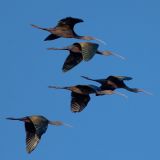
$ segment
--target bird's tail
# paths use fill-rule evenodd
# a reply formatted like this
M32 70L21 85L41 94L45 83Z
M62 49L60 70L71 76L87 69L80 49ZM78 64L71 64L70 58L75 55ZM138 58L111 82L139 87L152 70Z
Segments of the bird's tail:
M103 51L100 53L107 56L112 55L123 60L127 59L126 58L116 53L109 51Z
M49 124L57 126L61 126L62 125L68 127L72 127L72 125L65 123L64 123L61 121L49 121Z
M95 94L99 95L105 95L105 94L109 95L116 94L120 96L123 96L124 98L128 98L126 95L120 92L115 91L111 90L103 90L101 91L96 91L98 92Z
M47 28L43 28L33 24L30 25L34 28L37 28L42 30L49 31Z

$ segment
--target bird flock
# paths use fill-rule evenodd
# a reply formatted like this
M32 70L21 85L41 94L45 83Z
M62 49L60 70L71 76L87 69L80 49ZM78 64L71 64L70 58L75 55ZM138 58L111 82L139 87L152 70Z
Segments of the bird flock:
M63 87L59 86L48 86L48 88L55 89L60 89L69 90L71 93L71 101L70 103L71 111L75 113L80 112L87 106L90 100L90 94L94 94L95 96L99 96L115 94L125 97L127 97L126 95L116 90L122 88L135 93L139 92L143 92L147 94L151 94L143 89L136 88L132 88L127 86L124 81L128 81L133 79L131 77L123 76L115 76L111 75L106 78L102 79L94 79L84 76L80 76L87 80L96 82L100 84L100 86L92 85L91 84L87 85L79 84L72 86L67 86ZM68 46L59 48L52 47L47 50L65 50L69 52L69 54L64 63L62 69L63 72L67 72L72 69L76 66L82 61L88 61L92 59L96 54L103 55L107 56L112 55L122 59L126 59L124 57L118 54L111 51L102 51L98 50L100 44L89 42L76 42ZM28 116L20 118L9 117L5 119L12 120L16 120L24 122L26 134L26 150L29 154L35 149L39 142L42 136L46 131L48 127L48 124L56 126L60 126L62 125L70 127L72 125L64 123L60 121L51 121L41 115L31 115L33 116ZM51 28L45 28L37 26L32 24L31 26L38 29L46 31L50 33L43 41L55 40L59 38L73 38L83 40L95 40L101 43L105 43L105 42L97 38L90 36L81 36L74 32L74 28L75 24L79 23L84 21L82 19L70 17L65 18L60 20L55 27Z

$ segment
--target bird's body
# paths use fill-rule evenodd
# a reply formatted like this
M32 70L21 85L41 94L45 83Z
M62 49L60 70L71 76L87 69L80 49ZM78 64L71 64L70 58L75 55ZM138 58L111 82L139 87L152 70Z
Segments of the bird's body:
M70 90L71 92L71 111L74 112L81 112L87 105L90 100L90 98L89 94L96 94L96 93L99 89L99 87L92 85L75 85L77 86L61 87L53 86L49 86L49 88L59 89L63 89Z
M61 19L55 27L51 28L43 28L36 25L33 25L32 23L32 27L47 31L51 33L48 37L46 37L45 41L50 40L54 40L61 37L66 38L73 38L87 40L97 40L104 43L104 42L96 38L89 36L79 36L79 35L75 33L74 28L75 24L82 22L83 22L83 20L78 18L68 17Z
M41 137L46 131L48 127L48 124L59 126L60 125L64 125L63 122L59 121L50 121L46 118L44 116L38 115L34 115L32 116L28 116L20 118L14 118L10 117L6 119L12 120L16 120L23 121L25 123L26 139L26 149L28 153L30 153L35 149L39 142L41 138Z
M74 43L71 45L66 47L60 48L47 48L50 50L68 50L70 53L65 62L64 63L62 70L65 72L71 69L80 63L82 60L87 61L91 60L94 56L95 54L106 55L106 56L111 55L116 55L117 57L117 54L113 53L110 51L99 51L98 49L99 45L97 43L87 42L81 42L79 43ZM122 56L118 55L118 56L122 58Z
M100 90L110 90L114 91L115 89L122 88L127 90L131 92L136 92L134 93L143 92L148 94L152 94L148 92L143 89L135 88L128 87L124 82L125 81L134 79L132 77L122 76L110 76L105 79L92 79L88 77L82 76L83 78L93 81L97 82L101 84L100 88L102 89Z
M87 105L90 100L90 94L101 95L107 94L110 95L116 93L111 90L104 91L106 92L102 94L100 93L102 92L101 88L94 85L77 85L73 86L65 87L49 86L49 88L59 89L63 89L70 90L71 92L71 111L76 113L77 112L81 112ZM119 95L121 95L120 93Z

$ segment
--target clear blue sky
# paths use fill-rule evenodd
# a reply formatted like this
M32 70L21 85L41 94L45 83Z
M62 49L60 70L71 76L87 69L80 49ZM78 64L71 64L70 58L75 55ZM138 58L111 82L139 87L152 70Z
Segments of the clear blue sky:
M159 87L160 77L159 73L160 47L159 43L160 31L160 2L157 0L110 0L92 1L83 0L79 1L71 0L57 0L59 1L50 0L40 1L2 0L0 7L0 18L1 22L0 37L1 44L0 65L1 80L0 87L0 101L1 111L0 116L4 117L7 116L22 117L28 115L41 114L52 120L61 120L74 126L73 128L50 126L36 149L29 156L25 150L25 135L23 123L4 120L0 120L1 131L0 136L0 159L6 160L10 159L15 160L36 160L41 159L50 160L54 159L59 160L85 160L90 159L95 160L99 159L104 160L160 160L160 122ZM45 50L48 47L58 47L65 46L78 41L75 39L59 39L55 41L45 42L43 40L48 34L47 32L38 30L31 27L31 23L46 27L54 26L58 20L68 16L82 18L85 22L77 25L75 29L77 33L84 35L91 35L100 38L107 42L106 46L100 44L100 50L110 49L126 57L128 61L123 61L114 57L95 56L91 61L87 63L83 62L68 73L62 73L61 68L67 53L59 51L55 52ZM129 98L125 99L116 95L110 96L93 97L84 111L78 114L74 114L70 112L70 93L66 91L54 90L48 90L47 85L62 85L85 84L92 83L79 77L81 74L95 78L102 78L111 75L124 75L133 77L134 79L127 83L129 86L143 88L153 93L153 96L148 96L141 93L136 94L121 90L123 93L127 94Z

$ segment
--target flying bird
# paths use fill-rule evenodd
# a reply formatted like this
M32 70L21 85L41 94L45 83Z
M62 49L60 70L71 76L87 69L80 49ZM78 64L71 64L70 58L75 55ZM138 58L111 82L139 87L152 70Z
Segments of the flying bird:
M105 42L99 39L89 36L81 36L75 33L74 28L75 24L82 22L85 22L82 19L70 17L65 17L67 18L64 18L59 21L58 22L56 26L51 28L45 28L37 26L38 25L31 24L32 27L36 28L50 32L50 35L49 36L45 38L45 41L49 40L53 40L57 39L61 37L66 38L73 38L85 40L96 40L102 43L106 43Z
M88 80L94 81L100 83L101 85L100 87L102 91L101 93L103 93L104 92L105 94L105 90L112 90L112 91L118 88L122 88L127 90L131 92L137 93L139 92L143 92L147 94L150 94L151 96L151 93L147 91L143 90L145 89L136 88L132 88L127 86L124 81L132 80L133 79L132 77L122 76L110 76L105 79L92 79L88 77L84 76L80 76Z
M39 142L41 138L41 137L46 131L48 127L48 124L58 126L62 125L71 126L68 124L66 124L60 121L50 121L46 118L44 116L38 115L34 115L32 116L28 116L20 118L15 118L9 117L5 119L12 120L16 120L23 121L25 125L26 137L26 149L28 153L30 153L35 149Z
M80 43L73 43L72 45L61 48L57 48L51 47L53 48L48 48L48 50L67 50L69 51L69 55L66 59L62 68L63 72L67 72L68 71L80 63L82 60L87 61L91 60L94 56L96 54L110 56L108 55L113 55L118 57L122 59L126 59L125 58L117 54L110 51L99 51L98 49L99 45L97 43L87 42L82 42Z
M98 96L98 95L102 95L101 90L100 88L94 85L77 85L73 86L65 87L52 86L48 86L49 88L60 89L65 89L71 91L71 111L75 113L77 112L81 112L87 105L90 100L90 94L94 94ZM124 96L124 95L118 92L112 91L113 90L108 90L104 93L102 94L107 94L109 95L114 94L114 93L119 95Z

